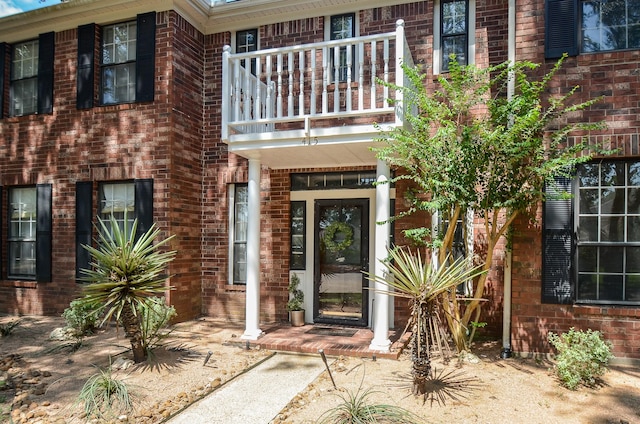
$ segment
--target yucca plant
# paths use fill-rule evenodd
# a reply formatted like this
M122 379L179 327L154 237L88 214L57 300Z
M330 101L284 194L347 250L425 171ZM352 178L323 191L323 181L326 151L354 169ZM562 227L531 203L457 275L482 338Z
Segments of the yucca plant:
M425 395L427 386L427 382L431 373L430 351L431 347L430 340L436 340L440 335L436 332L442 327L439 322L437 310L441 307L441 294L450 290L454 290L458 285L482 274L481 267L470 267L466 258L461 258L451 263L447 260L441 267L434 267L431 262L423 261L419 251L414 252L409 248L397 247L389 250L389 257L383 260L389 271L389 275L368 275L370 280L382 283L392 289L384 292L391 296L401 297L409 299L411 313L407 327L412 329L411 342L413 390L414 395Z
M115 377L111 371L111 366L106 369L100 369L99 372L91 376L85 383L78 397L78 401L83 403L86 416L90 417L94 416L100 418L107 419L118 413L122 413L130 412L133 408L133 404L128 385L122 380Z
M152 308L152 297L165 292L169 287L164 286L167 277L164 272L167 265L175 256L175 251L160 251L159 248L167 243L172 237L154 243L161 231L153 224L150 229L136 238L136 233L138 222L134 220L131 230L121 229L114 217L110 216L109 226L102 219L98 218L98 234L97 247L84 245L92 257L91 269L82 269L83 281L88 283L83 289L83 302L100 305L96 313L104 313L102 324L113 319L122 326L131 343L134 362L139 363L147 359L147 353L144 347L140 316L138 310L142 307Z

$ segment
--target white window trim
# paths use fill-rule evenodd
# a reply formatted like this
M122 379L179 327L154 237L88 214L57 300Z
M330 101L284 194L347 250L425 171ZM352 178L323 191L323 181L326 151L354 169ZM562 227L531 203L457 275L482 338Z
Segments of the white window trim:
M136 66L138 59L137 42L137 38L132 40L128 39L126 43L115 44L111 42L114 40L106 40L103 33L109 28L113 28L127 25L128 31L130 25L136 25L136 31L138 22L134 20L117 23L105 26L102 30L100 45L100 77L99 96L101 105L116 105L136 102L136 89L137 83ZM119 68L124 66L133 68L133 78L129 75L128 84L116 85L117 77L113 77L113 86L114 92L113 96L116 100L117 89L124 86L129 91L133 90L133 94L127 100L118 99L113 102L109 102L105 101L105 88L104 73L105 69L112 69L113 72ZM104 63L104 54L105 46L112 45L117 46L121 44L127 44L127 50L131 42L136 48L136 53L135 58L117 62L114 60L108 63ZM129 49L126 53L129 54Z
M324 17L325 21L324 30L324 41L331 41L331 18L334 16L340 16L344 15L353 14L354 16L354 34L353 38L360 37L359 12L357 11L350 12L346 12L329 15ZM357 81L357 77L359 70L358 50L356 47L352 56L353 65L352 76L352 83ZM329 82L333 83L334 76L332 72L329 76Z
M9 112L10 116L24 116L37 113L38 107L38 79L39 45L39 39L12 44L14 50L31 43L34 53L30 60L35 63L32 75L26 76L22 75L18 76L14 75L14 68L16 63L14 55L15 55L15 51L11 56L10 65L10 86L12 87L10 91L10 105ZM29 109L25 111L25 102L24 95L21 99L20 107L16 106L16 100L14 96L13 87L14 85L28 80L35 81L34 92L30 98L34 100L33 104L34 106L33 110Z
M233 277L234 269L234 255L235 225L235 184L229 184L228 187L228 233L229 237L228 242L228 285L234 285ZM235 35L234 33L233 39L235 39Z
M19 199L14 199L13 195L19 192L33 191L33 201L29 209L20 209L14 210L11 207L11 213L9 217L8 239L7 268L8 278L13 279L35 279L37 275L37 255L36 251L37 233L37 215L38 211L37 204L37 190L36 186L20 187L10 188L8 199L10 207L16 203L15 200L22 200L22 195L18 195ZM20 257L19 260L32 261L34 269L32 273L12 273L11 270L18 267L14 262L17 258L12 256L11 246L14 242L21 246L26 243L30 243L34 245L34 258L26 258ZM19 227L25 224L33 228L33 232L30 237L19 236L21 234L12 234L11 229L14 223L18 223ZM23 202L20 202L21 205L27 205ZM14 216L17 210L18 216Z
M238 185L245 186L248 184L240 183L233 183L228 185L228 200L229 202L228 230L229 237L228 242L228 285L244 287L247 285L243 284L238 284L234 283L235 262L234 257L235 238L236 216L235 212L236 198L235 200L236 188Z
M252 30L256 30L256 51L260 50L261 49L260 42L261 41L260 36L260 28L258 27L253 27L251 28L245 28L247 29L233 31L231 34L231 41L230 45L231 45L232 52L237 53L237 36L239 32L243 32ZM232 0L235 1L237 0Z
M325 16L324 35L324 41L331 41L331 17L336 16L347 15L353 13L354 15L354 37L359 37L360 35L359 14L358 11L348 12L334 14Z
M434 0L434 7L433 50L433 75L440 75L442 67L441 56L441 0ZM476 42L475 34L476 20L476 0L468 0L468 31L467 35L468 45L468 53L467 64L475 64Z

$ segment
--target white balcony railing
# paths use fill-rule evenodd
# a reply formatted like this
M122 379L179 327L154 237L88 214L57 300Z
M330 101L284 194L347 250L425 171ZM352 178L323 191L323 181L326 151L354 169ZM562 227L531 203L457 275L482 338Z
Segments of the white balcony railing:
M342 125L370 125L374 122L390 122L396 125L402 125L402 91L389 89L387 83L393 83L400 87L406 84L401 64L414 65L404 34L404 21L398 21L395 32L303 45L289 46L246 53L232 54L229 46L225 46L223 56L222 115L222 137L226 142L235 134L265 133L292 130L302 130L308 133L311 123L336 118L347 119ZM392 104L391 99L400 101Z

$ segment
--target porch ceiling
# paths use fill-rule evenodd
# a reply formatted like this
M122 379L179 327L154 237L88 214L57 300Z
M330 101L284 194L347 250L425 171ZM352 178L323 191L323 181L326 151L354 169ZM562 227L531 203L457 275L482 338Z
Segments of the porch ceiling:
M274 146L261 148L253 148L249 146L240 147L236 145L229 147L229 151L250 159L259 159L261 164L273 169L312 168L367 166L375 166L377 160L370 148L375 142L367 142L332 144L304 144L300 143L296 146L284 146L278 147Z
M228 147L229 151L249 159L259 159L262 164L274 169L310 168L369 166L376 166L377 160L371 147L381 145L376 139L381 136L380 130L373 125L362 125L326 128L315 128L308 131L304 130L277 131L264 133L234 134L229 137ZM380 124L385 130L389 129L389 124Z

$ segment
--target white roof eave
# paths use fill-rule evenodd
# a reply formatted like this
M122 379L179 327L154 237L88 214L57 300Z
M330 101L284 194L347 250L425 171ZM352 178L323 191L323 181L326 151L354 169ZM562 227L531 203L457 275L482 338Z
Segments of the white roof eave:
M107 24L131 18L137 14L152 11L174 10L190 22L198 30L204 34L212 34L249 28L267 24L304 18L351 12L364 8L372 8L410 2L412 1L370 0L366 2L355 0L300 0L293 2L289 0L255 0L217 1L212 4L206 0L70 0L70 1L18 14L0 18L0 42L12 43L37 37L38 34L53 31L58 32L71 29L89 23Z

